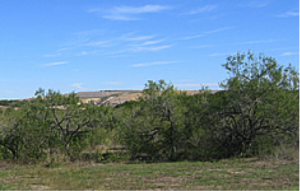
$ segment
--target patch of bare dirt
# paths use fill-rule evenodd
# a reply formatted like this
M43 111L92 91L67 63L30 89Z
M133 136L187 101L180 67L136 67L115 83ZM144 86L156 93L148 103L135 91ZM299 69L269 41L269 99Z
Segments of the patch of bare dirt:
M34 190L43 190L50 189L50 187L41 185L31 185L30 187Z

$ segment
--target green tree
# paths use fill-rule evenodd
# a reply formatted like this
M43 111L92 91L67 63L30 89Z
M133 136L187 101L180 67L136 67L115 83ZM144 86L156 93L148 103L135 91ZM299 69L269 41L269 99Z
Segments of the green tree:
M39 89L36 93L37 98L30 102L22 104L16 111L6 112L0 123L0 140L1 150L4 155L8 157L11 155L14 159L26 160L30 159L40 161L44 160L47 155L51 157L56 154L63 154L73 160L77 159L84 148L99 141L94 139L104 138L101 130L108 131L112 128L113 120L113 112L111 107L101 107L91 104L79 104L79 99L74 92L65 97L58 92L50 90L46 93L44 89Z
M173 85L167 84L161 79L158 83L149 80L143 92L143 96L139 100L140 104L136 105L133 104L129 106L129 109L125 110L119 117L122 123L121 135L126 146L131 152L133 156L144 154L148 157L157 159L162 158L170 160L174 160L179 157L184 147L183 143L186 138L183 133L185 129L183 111L185 108L181 103L180 98Z
M79 99L74 92L65 97L58 92L50 90L45 94L44 90L40 89L36 94L38 97L38 101L42 102L46 108L50 111L51 115L51 128L55 129L58 134L59 139L56 143L56 145L61 145L60 150L67 154L73 162L77 156L78 159L80 152L90 144L93 144L91 140L98 136L97 138L100 138L96 132L102 132L98 130L101 129L107 130L112 128L111 124L113 120L112 117L112 107L99 107L93 104L79 104Z
M213 96L210 102L210 111L206 112L207 120L207 127L212 134L214 138L223 150L223 156L230 156L245 153L250 148L252 144L260 144L255 141L260 137L268 137L276 142L291 141L298 142L299 114L299 99L298 86L299 82L298 73L290 64L289 67L279 66L274 58L266 57L261 54L257 60L251 52L246 53L237 53L237 56L231 56L227 58L227 62L223 65L231 76L220 86L224 88L226 93L221 97L217 94Z
M28 104L24 104L15 111L14 110L6 115L4 120L2 120L0 133L1 135L0 140L0 144L3 148L2 153L3 151L8 159L11 154L13 159L17 159L28 162L41 160L45 159L46 151L48 147L48 139L50 134L49 129L50 125L50 121L48 120L49 114L46 109L40 105Z

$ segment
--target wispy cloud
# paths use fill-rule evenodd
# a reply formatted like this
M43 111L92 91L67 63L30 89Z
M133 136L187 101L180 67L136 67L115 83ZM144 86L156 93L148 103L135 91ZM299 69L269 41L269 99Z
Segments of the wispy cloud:
M260 40L250 41L235 43L234 45L249 44L265 43L271 43L272 42L281 41L285 39L270 39L268 40Z
M210 12L216 9L217 6L215 5L205 5L207 6L202 7L192 10L189 12L187 13L190 14L196 14Z
M146 47L136 47L129 49L134 52L147 51L157 51L169 48L173 46L174 45L164 45L160 46Z
M293 47L284 47L271 49L272 51L281 50L295 49L299 49L299 47L295 47L297 46Z
M192 36L188 36L181 39L185 40L188 40L201 37L205 36L207 34L215 33L219 32L233 28L234 27L222 27L224 28L220 28L213 30L204 32L200 34Z
M54 62L43 65L47 67L48 66L50 66L61 65L66 64L69 62L67 61L63 61L59 62Z
M137 37L132 37L124 38L124 40L129 41L137 41L148 40L154 38L154 36L139 36Z
M93 42L89 42L78 46L107 46L107 43L111 42L109 41L97 41Z
M71 85L73 86L72 87L78 88L79 89L83 89L82 85L85 83L75 83Z
M144 6L137 7L127 6L121 6L115 7L111 9L107 10L99 9L91 9L87 11L90 12L99 12L104 14L102 17L102 18L114 20L128 21L135 20L140 20L140 18L132 16L135 15L149 13L157 13L166 10L172 9L173 8L169 6L155 5L146 5Z
M157 62L142 63L136 64L131 66L134 67L141 67L155 65L163 65L168 64L177 63L180 61L155 61Z
M206 34L214 33L226 30L233 28L234 27L224 27L222 28L221 28L209 31L203 32Z
M249 3L241 5L239 5L243 7L247 7L260 8L265 7L269 4L267 2L260 0L256 0L254 1L250 1Z
M298 55L300 53L296 52L285 52L279 56L287 56Z
M140 20L142 19L134 17L123 15L105 15L101 17L103 18L113 20L128 21Z
M287 12L286 12L282 14L276 15L278 17L282 18L293 17L297 16L298 18L299 14L299 11L289 11Z
M197 38L205 36L202 34L198 34L200 35L188 36L183 38L183 40L187 40Z
M124 83L121 81L109 81L107 82L101 83L103 84L116 85L120 85Z
M106 41L100 40L93 41L87 40L85 40L85 41L72 44L68 45L65 47L58 49L57 52L62 52L76 50L76 52L78 52L78 48L87 47L100 48L98 47L105 48L114 46L116 40L104 40ZM75 56L80 56L89 54L93 53L93 54L98 52L100 51L90 51L89 49L89 52L81 50L80 49L80 53L75 53Z
M153 38L157 35L147 35L133 36L134 33L129 33L131 34L126 34L121 36L118 40L121 48L119 51L113 51L106 54L111 55L112 55L129 52L145 52L158 51L172 47L175 44L159 44L166 41L166 38L162 39L155 39Z
M164 39L159 39L161 40L147 41L141 44L143 46L156 44L162 42L166 40Z
M139 7L122 6L113 8L112 12L115 14L135 14L150 13L154 13L169 9L171 9L172 8L168 6L156 5L147 5Z

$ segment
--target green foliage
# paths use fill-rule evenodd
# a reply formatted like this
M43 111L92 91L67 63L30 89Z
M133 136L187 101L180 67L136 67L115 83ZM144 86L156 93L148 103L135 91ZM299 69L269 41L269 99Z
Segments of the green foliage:
M98 129L111 129L112 120L112 108L108 107L100 107L90 104L79 104L79 98L73 93L66 97L57 92L50 90L46 93L43 89L39 89L35 94L37 97L35 101L21 106L15 111L6 112L6 119L2 121L1 126L0 143L3 156L9 157L23 161L43 161L46 157L50 155L50 161L57 154L63 154L73 160L78 157L82 150L94 142L94 139L102 137L98 134L102 131Z
M184 149L184 143L186 138L184 134L185 127L183 111L186 109L181 103L179 94L175 90L173 85L167 84L161 79L158 83L149 80L143 92L144 96L139 98L139 105L131 104L121 112L119 118L121 122L121 129L120 131L122 140L125 145L130 151L133 157L139 157L143 156L150 159L164 159L175 160L179 155L182 149Z
M271 137L275 144L284 141L299 141L297 134L298 133L299 111L299 100L298 87L299 81L298 74L290 65L286 68L278 65L275 59L260 55L259 59L254 58L254 54L250 53L244 54L237 53L237 56L227 58L227 63L223 65L230 74L230 78L225 81L221 86L227 89L224 98L216 94L210 103L210 111L206 112L207 116L207 127L214 137L215 140L225 152L225 156L240 155L250 149L257 136Z
M223 65L230 76L221 85L225 90L213 94L203 87L199 94L190 96L183 92L177 91L172 84L168 84L162 80L156 82L149 80L138 101L129 101L115 107L98 106L93 104L79 104L79 99L74 92L66 96L52 90L46 91L40 88L35 94L36 98L29 101L15 101L8 100L0 101L0 105L11 106L0 113L0 159L16 159L20 161L34 162L50 160L49 166L55 164L54 158L58 155L62 155L72 161L79 160L84 150L89 152L87 156L96 156L91 159L98 162L108 160L117 161L127 158L127 154L123 155L116 153L105 156L99 150L99 146L120 145L125 147L133 159L153 161L164 160L210 160L234 157L245 157L257 155L272 155L282 145L289 145L294 146L299 144L299 81L298 72L290 65L286 67L278 65L275 59L261 54L258 59L251 52L241 53L227 58L227 62Z

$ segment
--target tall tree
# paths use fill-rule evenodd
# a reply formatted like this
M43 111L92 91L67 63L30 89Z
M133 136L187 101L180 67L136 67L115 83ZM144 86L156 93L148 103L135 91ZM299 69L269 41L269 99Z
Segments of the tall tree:
M300 140L298 138L299 118L299 99L298 86L299 82L298 73L290 64L289 67L279 66L276 60L271 57L266 57L262 54L257 58L250 52L246 53L239 53L235 56L231 56L227 58L227 62L223 65L231 76L220 85L226 90L225 98L220 97L217 93L210 102L211 110L207 114L207 119L208 127L215 139L226 151L227 156L244 153L249 149L258 136L270 137L277 142L282 142L285 137L288 141L292 139L296 142ZM216 104L218 99L228 100L226 104L223 100L223 106Z

